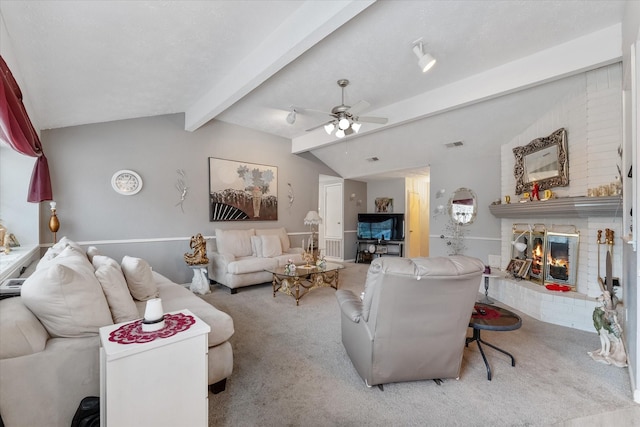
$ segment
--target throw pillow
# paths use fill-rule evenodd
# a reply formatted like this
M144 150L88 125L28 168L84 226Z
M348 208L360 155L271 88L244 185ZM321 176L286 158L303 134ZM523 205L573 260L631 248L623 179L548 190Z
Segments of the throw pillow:
M272 258L277 256L282 255L282 248L280 238L276 235L264 235L260 236L262 244L262 256L265 258Z
M262 249L262 241L260 237L261 236L251 236L252 254L252 256L257 257L262 257L263 250Z
M39 261L36 266L36 270L43 267L47 266L49 262L62 253L66 248L70 246L74 248L79 252L82 253L84 252L80 245L69 239L65 236L63 237L56 243L50 247Z
M236 257L249 256L252 254L252 250L250 237L255 235L255 229L243 230L226 230L216 229L216 245L218 253L229 253Z
M111 314L105 297L98 280L95 276L93 268L89 263L85 255L78 257L57 257L49 267L36 270L22 285L21 296L24 303L37 317L52 337L84 337L97 335L100 327L113 324ZM80 262L83 258L84 263Z
M155 283L150 265L143 259L126 256L124 256L121 265L128 287L133 298L139 301L145 301L150 299L159 297L159 292L156 283Z
M98 251L97 247L93 246L89 246L86 251L87 255L88 258L90 262L93 262L93 257L96 255L100 255L99 251Z
M96 270L101 267L105 265L116 267L121 271L121 267L119 263L114 259L110 257L103 255L95 255L93 258L92 264L93 266Z
M72 262L79 265L92 268L90 263L85 253L81 249L79 250L73 246L69 245L62 248L58 247L57 248L51 247L39 261L35 270L45 269L58 262Z
M290 240L286 230L283 226L282 228L266 229L256 229L255 231L256 235L276 235L280 238L282 250L283 253L287 253L290 249Z
M96 269L95 274L101 285L109 307L114 323L118 323L135 320L140 318L137 308L129 290L127 283L120 266L107 263L100 266Z

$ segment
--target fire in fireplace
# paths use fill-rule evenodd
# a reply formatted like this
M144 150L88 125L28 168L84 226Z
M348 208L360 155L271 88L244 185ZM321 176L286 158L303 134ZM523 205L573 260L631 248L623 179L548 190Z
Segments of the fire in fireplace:
M530 233L519 240L528 245L526 250L518 254L512 253L512 258L518 258L523 257L531 260L530 280L543 285L550 283L569 285L575 290L578 258L579 234L574 226L553 226L549 231L543 224L535 224ZM514 233L520 228L518 224L514 224Z
M545 257L544 256L545 245L546 227L540 224L536 224L533 228L531 237L532 245L531 254L532 264L530 278L535 282L542 284L544 280Z
M563 232L547 231L545 251L547 269L545 270L544 283L554 283L568 285L575 290L578 258L579 234L573 227L573 232Z
M547 254L547 263L549 267L549 276L555 280L566 281L569 279L569 244L568 239L564 242L549 242L549 250Z

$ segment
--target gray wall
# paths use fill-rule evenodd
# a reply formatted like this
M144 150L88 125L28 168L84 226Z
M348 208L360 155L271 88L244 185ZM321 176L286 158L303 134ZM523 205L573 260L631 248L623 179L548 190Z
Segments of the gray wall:
M189 251L189 238L198 233L213 236L215 228L260 228L285 227L289 233L309 233L302 220L309 210L318 208L318 174L335 175L333 171L312 156L291 155L289 140L214 120L195 132L188 132L183 130L183 115L176 114L64 128L44 131L42 137L44 148L49 160L53 188L61 224L58 234L86 244L94 244L104 253L118 259L126 254L147 259L155 270L178 282L190 282L192 273L183 260L183 254ZM278 221L224 222L208 222L208 157L212 157L278 166ZM121 169L131 169L141 174L144 184L141 192L133 196L122 196L112 190L110 181L113 173ZM177 205L181 195L176 188L177 169L184 169L189 192L184 203L184 214ZM41 242L51 242L48 227L48 205L41 204ZM290 208L288 201L288 182L294 187L295 201ZM303 236L292 236L293 243L299 242Z
M432 159L430 163L430 174L431 180L430 203L432 215L430 225L430 256L448 256L446 241L439 236L447 234L446 225L448 221L448 215L434 215L433 210L438 205L444 205L446 210L449 199L457 188L463 187L471 189L476 194L478 211L475 221L470 225L464 227L464 242L466 249L463 254L476 257L488 264L488 254L500 255L501 240L501 233L500 220L492 215L489 210L489 206L495 199L500 199L501 183L501 177L500 152L496 152L473 149L465 142L464 146L446 150L444 154L436 159ZM437 193L439 189L445 189L445 196L436 199Z
M406 213L405 205L406 193L405 178L390 178L392 179L370 181L368 184L368 188L367 192L369 197L367 204L367 212L372 213L376 213L375 202L376 198L393 198L393 213Z
M345 180L344 183L344 236L344 260L355 260L357 251L356 245L357 239L357 213L367 213L368 189L367 183L353 180Z

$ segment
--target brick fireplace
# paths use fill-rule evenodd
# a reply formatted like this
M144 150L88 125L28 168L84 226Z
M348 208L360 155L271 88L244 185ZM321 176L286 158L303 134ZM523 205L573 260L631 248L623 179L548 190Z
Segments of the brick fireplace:
M577 256L556 243L545 249L553 254L569 257L569 267L554 268L549 277L544 276L544 265L539 266L536 274L528 280L492 279L489 294L493 298L543 321L594 332L592 316L596 303L595 298L601 294L598 278L599 266L598 230L610 229L614 232L613 251L613 276L622 278L618 292L624 304L624 280L622 268L623 238L628 230L628 225L623 226L623 214L629 210L621 196L587 197L588 190L612 183L624 168L623 158L619 154L623 139L621 98L622 72L618 63L584 73L584 79L577 81L575 93L549 107L548 112L534 121L531 126L501 147L501 196L510 195L513 203L489 206L490 212L501 221L501 267L505 268L512 257L513 250L511 242L514 238L514 224L528 224L556 231L572 226L579 235ZM549 134L559 128L565 128L567 132L569 182L567 186L551 187L556 199L518 203L518 196L514 195L516 186L514 148L524 146L535 139ZM574 291L565 292L551 291L542 286L547 281L562 281L566 273ZM541 264L556 265L551 261L542 253L539 260ZM536 235L531 235L532 245ZM626 174L622 182L624 187Z
M621 226L620 217L622 198L616 196L603 198L569 197L541 202L490 206L492 215L502 218L502 245L501 264L504 268L514 255L533 257L534 253L538 253L540 264L539 271L531 275L528 280L518 280L507 278L493 279L490 289L490 296L535 318L552 323L593 332L592 312L596 305L595 298L601 293L598 281L598 230L613 228L616 237ZM514 234L517 230L524 229L529 224L533 225L531 233L520 236L518 241L527 241L526 254L514 254L514 247L510 242L522 233ZM622 266L622 240L618 236L613 250L613 275L619 277ZM543 286L547 283L564 283L571 285L574 290L569 292L550 291ZM557 265L558 261L551 263L552 254L566 258L567 268L546 269L546 265ZM574 235L580 236L570 241L569 237ZM618 297L623 298L621 288ZM514 217L518 222L514 224Z

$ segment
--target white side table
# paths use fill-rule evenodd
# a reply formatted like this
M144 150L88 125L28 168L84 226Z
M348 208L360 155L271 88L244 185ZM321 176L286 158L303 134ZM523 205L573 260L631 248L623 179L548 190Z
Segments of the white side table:
M489 285L490 278L496 278L500 276L493 274L487 274L483 273L485 293L485 297L481 300L479 301L480 303L489 304L494 304L495 301L494 301L488 297L488 293Z
M193 271L193 278L190 286L190 290L195 293L199 294L204 295L210 292L209 282L207 276L207 272L208 264L203 264L199 265L188 265Z
M100 417L101 427L151 426L155 427L196 426L208 427L208 363L207 359L209 326L186 309L165 314L165 328L154 332L141 332L141 320L122 323L100 328L100 394L101 398Z

